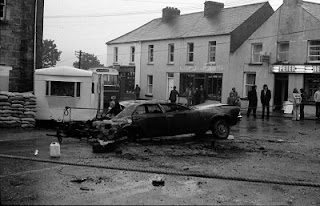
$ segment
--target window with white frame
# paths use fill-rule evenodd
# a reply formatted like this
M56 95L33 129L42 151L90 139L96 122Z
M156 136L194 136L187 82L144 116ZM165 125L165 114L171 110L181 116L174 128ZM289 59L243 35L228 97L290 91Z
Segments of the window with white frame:
M256 44L252 44L252 56L251 63L260 63L258 64L262 63L261 61L260 54L262 51L262 47L263 49L262 43L254 43Z
M209 49L208 53L209 51L208 58L209 56L208 61L210 63L215 63L216 59L216 41L209 41Z
M114 63L117 63L118 61L118 47L114 47Z
M135 48L136 47L132 46L130 48L130 62L133 63L135 62Z
M49 96L55 96L74 97L80 97L80 87L81 83L79 82L73 82L55 81L46 81L46 95Z
M194 61L194 43L188 43L187 46L187 63L193 63Z
M153 92L153 76L152 75L148 75L147 78L147 94L152 94Z
M314 62L319 63L320 61L320 40L313 40L308 42L308 62L309 62L316 63Z
M168 63L171 63L171 65L174 61L174 44L169 44L168 47Z
M278 45L278 53L277 57L279 62L288 62L289 56L289 42L279 42Z
M151 63L151 65L154 61L154 45L149 45L148 48L148 63Z
M244 73L244 92L243 97L248 97L248 92L252 90L252 88L255 84L256 78L256 73L251 72L248 72Z
M6 7L6 0L0 0L0 20L4 20L5 19Z

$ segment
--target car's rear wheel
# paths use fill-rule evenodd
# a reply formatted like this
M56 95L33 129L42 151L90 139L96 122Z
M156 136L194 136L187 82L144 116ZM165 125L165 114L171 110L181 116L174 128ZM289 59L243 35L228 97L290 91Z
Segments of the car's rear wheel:
M222 118L218 118L220 119L214 120L212 128L212 133L214 138L223 139L227 139L229 135L230 131L230 126L226 120Z

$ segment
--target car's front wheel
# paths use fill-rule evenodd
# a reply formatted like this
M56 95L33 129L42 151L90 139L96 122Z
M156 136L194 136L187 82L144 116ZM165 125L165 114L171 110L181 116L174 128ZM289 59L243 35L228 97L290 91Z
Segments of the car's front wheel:
M218 118L220 119L214 120L212 128L212 133L214 138L223 139L227 139L229 135L230 131L230 126L226 120L222 118Z

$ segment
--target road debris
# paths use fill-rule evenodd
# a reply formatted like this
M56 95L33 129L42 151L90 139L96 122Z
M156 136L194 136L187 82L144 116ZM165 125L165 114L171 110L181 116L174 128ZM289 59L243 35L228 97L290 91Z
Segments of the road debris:
M156 187L160 186L164 186L165 184L165 182L163 178L159 176L155 178L156 179L152 181L152 185L154 186L158 186Z
M91 190L87 187L80 187L80 190L89 191Z
M82 179L78 178L80 179L74 179L69 182L81 183L87 180L87 178L80 178Z
M38 154L38 150L36 149L34 153L35 156L39 155Z

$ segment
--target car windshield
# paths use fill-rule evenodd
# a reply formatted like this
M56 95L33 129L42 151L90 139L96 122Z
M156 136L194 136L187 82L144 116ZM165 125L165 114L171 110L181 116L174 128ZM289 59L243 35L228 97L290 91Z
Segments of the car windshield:
M137 105L135 104L131 104L133 105L130 105L122 110L119 114L114 117L114 118L118 119L123 118L129 116L131 116L135 109Z

